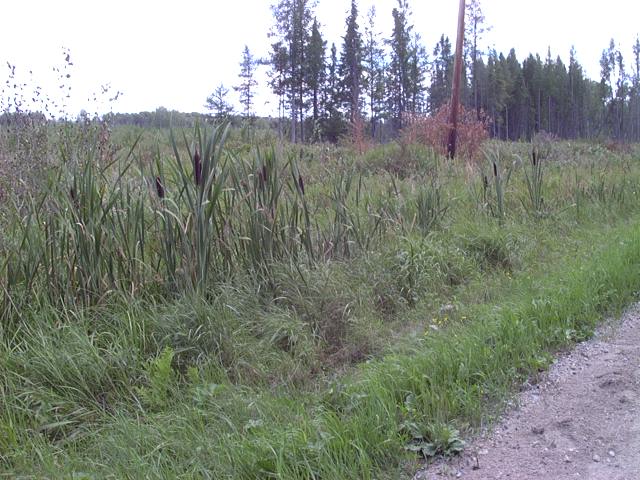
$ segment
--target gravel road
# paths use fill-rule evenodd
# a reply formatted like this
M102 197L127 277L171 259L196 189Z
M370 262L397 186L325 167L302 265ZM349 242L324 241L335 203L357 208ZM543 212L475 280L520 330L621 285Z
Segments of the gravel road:
M439 480L445 478L461 478L467 480L515 479L520 480L546 479L555 480L581 479L600 480L640 480L640 303L631 308L618 320L608 322L599 329L594 338L577 346L573 351L558 358L540 382L518 395L513 409L485 435L470 441L463 456L448 462L436 462L417 473L414 480Z

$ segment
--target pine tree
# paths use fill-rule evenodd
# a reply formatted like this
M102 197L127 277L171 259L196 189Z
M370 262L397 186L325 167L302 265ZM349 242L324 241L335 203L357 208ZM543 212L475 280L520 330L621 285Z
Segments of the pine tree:
M340 112L341 95L340 92L340 81L338 73L339 65L337 54L337 49L334 42L331 47L330 54L330 58L327 64L326 81L323 89L322 98L322 115L321 119L323 138L331 142L335 143L346 130L345 122Z
M584 85L584 76L582 67L577 60L576 51L573 46L570 51L568 75L569 84L568 82L569 114L569 127L567 133L570 138L577 138L587 134L585 125L583 124L586 113L585 108L585 97L586 91Z
M283 135L283 124L282 119L284 118L287 104L287 96L289 81L288 75L289 55L286 47L280 41L273 44L269 61L271 68L268 73L269 79L269 85L278 99L278 129L279 137L282 141Z
M377 126L384 108L383 102L385 93L384 72L384 51L380 43L380 35L376 30L376 9L373 5L367 13L367 22L365 26L365 30L363 48L363 71L364 75L363 84L366 91L367 101L369 113L372 137L376 139Z
M608 49L603 50L600 61L601 73L600 87L599 89L602 111L601 128L612 134L612 127L615 108L615 101L614 96L615 88L615 84L614 80L616 67L616 56L615 41L611 39Z
M625 134L625 122L627 98L629 90L628 83L628 78L626 73L626 69L623 56L620 50L617 50L615 57L617 72L615 100L615 113L616 117L615 122L615 134L618 139L623 139Z
M504 119L505 130L504 135L507 140L517 140L526 135L526 119L528 115L528 97L524 83L524 79L521 65L518 60L514 49L511 49L505 61L505 76L507 80L506 89L506 97Z
M280 66L280 52L285 49L287 56L286 72L283 84L286 94L291 122L291 129L290 133L292 142L305 140L304 123L304 116L307 105L306 100L307 93L306 84L306 59L312 15L312 9L315 5L314 0L280 0L278 4L272 6L272 11L276 24L270 35L278 39L272 46L271 66L273 71Z
M349 120L352 124L361 114L361 91L363 79L362 54L362 39L359 31L358 18L357 0L351 0L351 6L350 13L346 21L346 33L343 39L343 46L341 54L339 72L340 70L341 85L344 96L343 101Z
M247 45L245 45L242 56L242 60L240 64L240 75L239 73L240 83L233 89L240 94L240 102L244 108L244 114L246 118L251 118L253 115L252 106L253 108L253 99L255 95L255 87L257 86L257 82L254 77L257 64L256 60L251 53Z
M432 114L436 112L440 107L448 102L451 96L451 89L453 73L454 56L453 58L451 43L448 37L442 35L439 41L434 48L431 75L431 84L429 90L429 108Z
M468 69L471 79L472 104L476 110L478 119L480 116L480 92L478 86L478 63L482 56L482 52L479 48L479 44L484 34L490 29L484 25L485 19L481 6L480 0L469 0L466 6L465 17L466 15L465 27L466 31L465 36L465 48L466 52L465 56L468 60Z
M542 72L543 68L542 60L539 55L534 56L531 53L528 58L524 60L522 68L525 85L528 91L529 105L528 125L529 123L528 134L530 136L542 130L542 114L543 76Z
M424 83L425 79L424 73L427 69L428 62L428 58L424 47L421 43L420 36L416 33L412 38L409 50L409 57L407 91L407 97L406 110L410 113L414 114L423 112L425 104L425 87Z
M406 111L410 77L409 73L410 67L410 45L413 26L409 24L410 11L407 0L398 0L398 6L392 10L393 24L392 37L386 41L391 51L391 58L388 70L387 91L388 97L388 110L394 126L398 131L403 125L403 118Z
M214 115L217 120L224 120L230 117L233 112L233 108L227 100L227 96L230 91L221 83L206 100L205 108L214 112Z
M323 39L319 29L318 20L314 18L311 34L308 47L308 51L305 74L306 76L306 83L311 92L312 114L314 138L317 139L319 135L317 131L318 123L320 116L320 99L321 89L325 80L325 53L326 43Z

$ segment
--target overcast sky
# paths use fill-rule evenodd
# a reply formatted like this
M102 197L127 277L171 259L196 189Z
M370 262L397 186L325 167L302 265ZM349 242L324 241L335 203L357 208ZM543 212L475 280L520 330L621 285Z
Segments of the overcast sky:
M3 0L2 5L2 24L0 31L0 79L7 77L6 61L16 65L17 74L28 80L26 72L33 70L32 80L54 95L59 84L51 73L52 67L63 65L62 47L69 48L73 65L68 83L72 86L72 97L68 110L74 114L83 108L91 112L109 110L131 112L155 109L160 106L183 111L203 111L205 99L221 82L230 87L236 83L242 49L246 43L256 56L266 56L269 49L267 34L273 22L270 10L271 0L184 0L180 1L142 0ZM587 1L583 0L484 0L482 4L487 24L493 28L486 36L484 43L506 53L513 47L521 61L531 52L545 56L549 45L554 56L559 55L566 61L570 47L575 45L579 60L593 79L599 76L598 58L613 36L630 65L632 45L640 31L640 1L628 0ZM415 28L420 34L429 53L443 32L455 42L458 0L410 0ZM350 0L318 0L317 14L325 39L340 46ZM359 0L361 17L375 3L378 13L379 29L386 38L391 31L391 10L398 0ZM276 106L264 86L264 71L260 76L262 94L256 100L256 109L265 114L273 112ZM112 84L111 94L118 90L124 93L117 102L108 103L106 94L98 106L89 99L105 84ZM235 101L238 95L231 91L230 98ZM364 18L359 22L363 30Z

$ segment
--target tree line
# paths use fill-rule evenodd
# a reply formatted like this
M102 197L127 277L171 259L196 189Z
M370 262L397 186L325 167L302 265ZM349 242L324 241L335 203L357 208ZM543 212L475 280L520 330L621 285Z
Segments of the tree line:
M240 66L239 83L233 88L239 93L244 117L253 118L253 102L257 83L255 79L256 69L262 66L268 67L268 84L278 101L278 132L293 142L336 141L357 122L364 122L371 136L381 140L391 137L401 130L410 116L434 114L450 100L454 58L451 40L443 34L432 49L427 49L415 29L408 0L398 0L391 12L394 27L386 37L377 28L377 12L374 5L361 17L357 0L351 0L341 44L328 45L315 14L316 0L279 0L272 8L274 24L269 34L271 50L267 59L257 59L245 45ZM599 80L590 79L578 61L575 49L571 49L568 65L548 51L546 57L531 54L521 62L512 48L507 55L482 47L483 36L488 31L480 0L468 0L466 12L462 102L469 109L475 110L478 118L487 114L491 136L509 140L527 139L542 131L564 138L584 138L605 137L633 141L640 141L640 40L636 39L631 60L628 64L613 39L600 58L601 76ZM221 84L207 100L206 106L218 116L230 116L232 109L226 97L229 91Z

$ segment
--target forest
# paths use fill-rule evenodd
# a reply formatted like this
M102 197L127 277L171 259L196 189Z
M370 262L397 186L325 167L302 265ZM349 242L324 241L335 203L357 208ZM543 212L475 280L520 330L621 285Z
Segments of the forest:
M246 46L240 63L239 82L234 88L239 94L245 118L253 116L256 68L268 67L270 87L279 100L279 128L293 142L318 141L336 141L347 133L356 120L366 122L369 134L378 140L393 138L412 116L433 115L450 101L453 72L452 41L443 34L433 48L426 46L414 31L411 8L408 0L400 0L392 11L393 29L386 37L376 29L377 12L374 5L363 17L356 0L352 0L341 45L327 44L314 13L314 3L309 0L283 0L273 6L274 25L269 37L272 47L271 55L265 59L255 58ZM483 47L483 36L490 27L483 13L480 0L470 0L466 6L463 83L462 99L465 107L487 122L492 137L504 140L528 140L541 131L563 138L612 138L617 140L636 141L640 139L640 39L632 46L633 58L625 59L614 39L604 47L600 58L601 78L589 79L578 61L575 49L570 50L568 65L552 53L551 46L543 57L532 54L519 59L514 48L505 53ZM225 96L230 92L221 84L207 100L207 106L218 117L228 115L231 107Z

